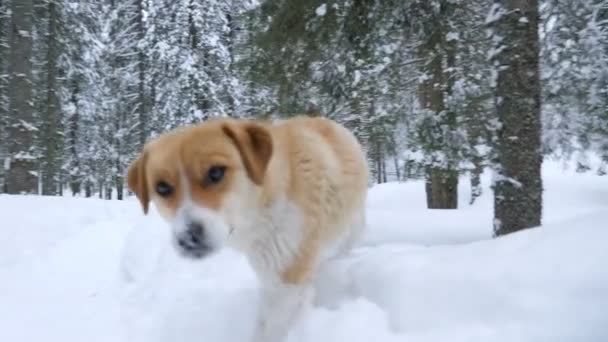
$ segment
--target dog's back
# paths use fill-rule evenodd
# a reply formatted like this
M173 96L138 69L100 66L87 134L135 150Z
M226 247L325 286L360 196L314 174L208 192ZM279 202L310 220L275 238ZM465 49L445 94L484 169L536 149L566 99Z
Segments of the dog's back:
M359 235L365 223L364 208L368 182L368 168L362 148L352 133L342 126L330 120L319 118L296 117L275 126L273 134L279 148L277 152L279 159L287 158L289 162L288 198L300 208L304 217L303 233L299 253L291 266L282 274L285 281L298 283L307 279L323 259L350 244L355 236Z

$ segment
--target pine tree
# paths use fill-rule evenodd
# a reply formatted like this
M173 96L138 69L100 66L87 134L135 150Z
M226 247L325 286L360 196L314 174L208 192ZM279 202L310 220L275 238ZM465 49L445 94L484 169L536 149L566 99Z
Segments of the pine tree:
M493 28L493 46L492 56L497 73L495 103L500 124L496 165L498 174L494 187L495 196L494 207L494 227L496 235L503 235L523 229L540 226L542 214L542 191L541 168L542 160L540 134L541 130L540 116L541 104L541 92L539 72L539 10L537 1L510 1L496 1L489 14L487 22Z
M96 111L96 104L98 100L97 83L100 79L97 68L99 64L99 55L97 34L99 27L99 21L100 3L95 4L82 0L70 0L63 8L67 27L64 46L66 63L65 70L65 79L62 83L65 95L62 100L64 111L64 124L65 128L63 157L64 155L63 171L68 177L68 183L73 196L79 194L84 190L86 197L90 197L92 193L92 187L95 180L92 170L95 163L92 156L97 140L96 127L93 115Z
M608 0L595 0L584 2L547 1L542 12L543 24L541 28L544 38L542 42L543 98L545 105L543 112L543 147L545 153L564 158L576 158L579 171L590 170L592 166L587 157L589 153L598 154L604 161L596 171L601 174L605 174L608 163L608 119L605 108L608 103L608 92L606 87L608 83L608 26L607 22Z
M32 60L33 6L33 0L11 0L11 17L9 71L10 85L8 92L9 106L9 122L8 133L10 160L8 164L7 187L7 192L12 194L27 193L37 193L38 184L37 179L37 152L35 148L35 136L38 131L32 105Z

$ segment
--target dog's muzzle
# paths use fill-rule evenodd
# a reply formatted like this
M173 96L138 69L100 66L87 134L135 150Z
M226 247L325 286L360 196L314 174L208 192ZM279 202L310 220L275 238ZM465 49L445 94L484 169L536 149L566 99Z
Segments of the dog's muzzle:
M176 235L175 240L178 249L183 256L194 258L200 258L206 256L214 249L206 235L205 227L201 224L196 222L189 222L184 231Z

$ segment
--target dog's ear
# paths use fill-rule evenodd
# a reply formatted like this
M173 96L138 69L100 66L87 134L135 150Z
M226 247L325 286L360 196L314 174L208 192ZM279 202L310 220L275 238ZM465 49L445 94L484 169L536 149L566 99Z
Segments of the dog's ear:
M134 192L141 203L144 214L148 214L149 200L149 196L146 175L146 168L147 152L144 151L136 160L132 162L128 169L127 180L128 187Z
M256 185L262 185L268 164L273 152L273 144L270 132L263 125L252 122L225 123L222 128L225 134L231 139L238 149L247 172L250 178Z

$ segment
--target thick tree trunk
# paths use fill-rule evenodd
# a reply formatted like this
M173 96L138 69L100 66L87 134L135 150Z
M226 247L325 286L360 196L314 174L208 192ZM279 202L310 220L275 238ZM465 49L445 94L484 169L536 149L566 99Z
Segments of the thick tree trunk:
M0 0L0 193L6 192L5 185L6 170L4 168L4 161L8 154L8 141L6 133L8 125L7 104L8 76L6 73L8 45L7 39L8 33L8 23L10 18L8 15L8 5L6 0Z
M454 113L447 108L445 101L446 95L451 93L451 86L453 80L448 69L444 71L444 64L451 68L455 62L455 47L452 42L446 42L446 30L439 22L431 31L426 41L418 47L418 55L426 61L424 69L428 77L418 88L420 105L436 117L427 119L427 123L422 129L425 137L424 148L433 156L431 162L426 171L426 187L427 205L429 209L456 209L458 205L458 172L454 167L455 161L451 160L451 150L456 147L451 145L451 135L455 129L456 122ZM450 5L446 2L441 2L441 10L446 17L449 13ZM432 12L431 4L427 4L426 11ZM436 154L442 156L437 159Z
M501 37L501 51L496 57L498 72L496 84L496 107L501 127L498 133L498 156L497 167L501 176L495 184L494 219L495 235L502 235L541 225L542 209L542 190L541 167L542 161L540 131L540 108L541 108L539 71L538 0L509 0L497 2L503 6L501 16L493 22L495 34Z
M426 187L427 207L430 209L456 209L458 205L458 175L457 171L452 169L448 166L450 163L446 161L436 161L440 164L447 165L443 167L429 166L426 175ZM437 54L435 55L429 66L433 76L429 81L423 83L419 89L421 104L427 109L440 116L445 110L444 99L442 86L443 82L441 62L441 56ZM443 140L447 137L441 136L439 128L435 126L441 123L436 122L430 127L424 127L423 129L428 130L427 134L434 137L427 142L429 151L440 151L445 148Z
M42 190L42 195L56 195L58 188L59 158L60 158L59 125L61 121L59 113L59 100L57 94L57 27L58 22L57 15L58 10L54 0L48 2L47 10L48 18L48 25L46 67L47 78L46 105L46 112L44 118L44 123L43 140L45 147L45 151L43 163Z
M457 189L458 185L458 172L453 170L447 170L440 168L428 168L426 175L426 183L427 205L428 209L452 209L457 208L458 202L458 193Z
M11 8L10 43L10 57L9 62L10 86L8 91L9 103L9 115L10 123L8 131L9 135L9 145L10 160L7 178L7 192L12 194L27 193L33 194L38 192L37 163L34 153L34 146L36 129L32 101L32 44L33 0L13 0Z

